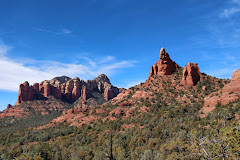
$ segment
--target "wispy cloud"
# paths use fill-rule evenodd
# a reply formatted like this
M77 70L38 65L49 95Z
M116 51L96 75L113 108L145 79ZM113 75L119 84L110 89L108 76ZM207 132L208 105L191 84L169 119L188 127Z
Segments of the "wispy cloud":
M61 29L59 32L45 29L37 28L32 28L32 29L37 31L44 32L52 34L65 36L68 35L72 34L72 31L68 29Z
M234 15L238 13L239 11L240 13L240 0L232 0L231 3L235 6L229 7L231 8L224 9L222 13L220 13L220 17L223 18L229 18Z
M10 51L10 47L4 44L0 41L0 58L5 55L8 51L9 49Z
M82 59L86 60L92 67L96 67L97 63L96 65L96 62L95 62L89 58L87 57L82 57Z
M129 85L128 83L126 88L128 88L138 85L143 82L145 82L145 80L141 80L143 81L136 81L130 82Z
M214 12L208 16L206 16L204 20L205 20L204 26L206 33L207 34L199 34L195 36L192 37L193 44L193 47L210 48L236 48L240 47L240 29L239 27L240 23L239 18L237 18L239 12L240 14L240 0L227 0L229 1L223 3L224 5L221 13L220 11L220 14L218 9L211 12Z
M239 12L240 12L240 8L232 7L234 8L226 9L220 14L221 19L222 18L228 18Z
M10 51L0 47L0 52L4 53L0 60L0 90L18 91L19 84L27 80L31 84L45 80L48 80L58 76L64 75L72 77L78 77L85 80L92 79L99 75L103 73L108 76L112 75L118 71L118 69L124 68L133 67L136 61L125 60L119 61L112 61L100 62L100 63L96 60L85 57L85 60L83 60L78 63L63 63L55 61L42 61L31 59L22 59L24 58L18 59L19 58L13 59L7 57L7 52ZM104 57L100 57L99 59L115 59L114 57L110 58L108 56ZM2 46L10 47L2 44Z
M60 31L64 34L72 34L72 31L68 29L63 29Z
M105 63L111 61L112 61L116 58L112 56L107 56L103 59L99 60L99 63Z

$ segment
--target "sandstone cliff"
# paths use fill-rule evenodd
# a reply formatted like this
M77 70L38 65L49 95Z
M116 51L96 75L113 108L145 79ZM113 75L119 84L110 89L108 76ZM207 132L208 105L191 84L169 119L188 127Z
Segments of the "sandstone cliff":
M40 83L36 83L31 86L27 81L22 84L20 84L18 98L16 104L17 106L25 101L28 101L45 99L49 96L53 96L58 99L72 103L79 99L81 96L82 103L84 104L85 103L87 99L91 98L92 93L96 92L103 95L104 99L107 101L117 96L117 95L121 90L118 88L113 86L107 76L103 74L92 80L85 81L78 78L74 78L72 79L68 77L65 76L59 77L54 78L50 80L46 80Z

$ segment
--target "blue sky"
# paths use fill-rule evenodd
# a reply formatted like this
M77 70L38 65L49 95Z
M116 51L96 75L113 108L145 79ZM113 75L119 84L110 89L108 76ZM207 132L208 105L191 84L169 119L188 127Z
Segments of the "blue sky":
M199 63L200 71L221 78L231 78L232 72L240 68L240 56L239 52L240 42L240 0L182 0L179 4L179 0L150 0L146 1L140 0L46 0L24 0L20 1L14 0L0 0L0 110L5 109L8 103L13 104L16 102L19 84L27 80L31 84L58 76L65 75L71 77L80 77L80 79L92 79L102 73L105 73L110 79L113 85L120 87L130 87L146 80L150 69L150 66L157 61L161 47L165 47L171 58L177 62L180 66L185 66L188 62Z

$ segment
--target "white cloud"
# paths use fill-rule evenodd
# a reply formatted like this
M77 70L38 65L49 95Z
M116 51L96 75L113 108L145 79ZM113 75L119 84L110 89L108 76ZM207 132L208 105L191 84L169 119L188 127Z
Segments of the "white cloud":
M240 12L240 8L232 7L234 8L226 9L220 14L221 19L222 18L228 18L239 12Z
M122 61L115 63L111 65L106 65L103 67L103 71L104 70L108 72L112 70L112 69L123 68L133 67L133 64L137 62L135 61L129 61L125 60L123 61Z
M0 52L4 53L0 58L0 90L17 91L20 83L27 81L31 84L45 80L51 79L57 76L65 75L71 77L78 77L85 80L92 79L99 75L103 73L109 76L117 72L117 69L124 68L132 67L136 61L129 61L125 60L116 62L117 61L108 61L99 63L99 62L90 59L86 57L87 63L81 62L83 63L62 63L55 61L41 61L30 59L11 59L6 56L8 50L0 48ZM110 58L108 56L104 57L99 58L101 59L114 59L114 57Z
M231 3L234 4L234 7L232 7L228 9L224 9L224 10L220 15L221 18L229 18L239 12L240 12L240 0L232 0Z

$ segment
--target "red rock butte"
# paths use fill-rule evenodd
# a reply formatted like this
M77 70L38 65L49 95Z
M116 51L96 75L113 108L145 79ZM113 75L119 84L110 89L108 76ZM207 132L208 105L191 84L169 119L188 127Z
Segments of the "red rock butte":
M152 65L150 70L149 77L150 77L154 75L161 75L159 76L166 75L170 75L178 69L178 68L177 64L173 61L171 59L169 56L168 52L167 54L164 48L161 48L160 53L159 59L158 62L154 63L153 67Z
M171 59L169 55L165 50L164 48L161 48L158 62L154 63L153 67L152 65L151 67L149 75L148 80L155 75L163 76L172 74L178 70L178 65L173 61ZM200 80L202 80L200 71L197 63L193 64L194 63L189 63L183 68L183 72L181 84L185 86L187 85L191 86L195 86Z

